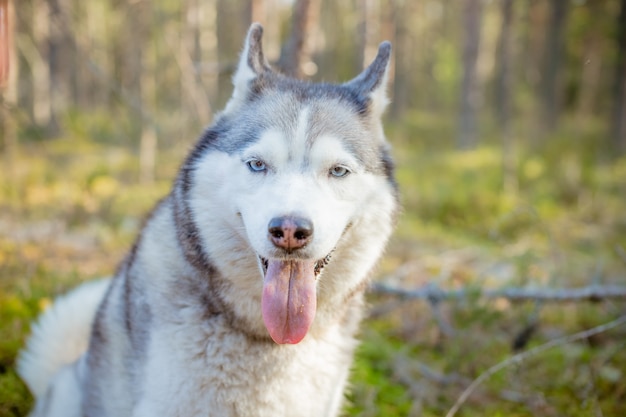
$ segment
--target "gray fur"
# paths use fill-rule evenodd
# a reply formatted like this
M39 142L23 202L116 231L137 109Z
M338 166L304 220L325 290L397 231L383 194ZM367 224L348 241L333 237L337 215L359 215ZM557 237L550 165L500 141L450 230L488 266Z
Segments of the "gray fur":
M78 352L55 377L46 379L34 416L135 417L166 416L338 416L352 358L369 276L393 228L398 201L389 146L384 138L380 117L387 101L385 91L390 51L389 43L383 43L374 62L358 77L342 85L309 83L284 77L271 69L262 53L262 27L256 23L250 28L234 81L233 96L212 127L207 129L183 164L170 194L154 209L130 253L105 291L99 288L100 305L95 316L85 317L92 329L87 352ZM316 265L328 258L318 276L302 273L315 293L315 315L301 340L277 339L265 319L264 305L278 301L266 298L267 282L278 278L263 269L262 259L281 265ZM273 246L267 235L267 223L274 217L297 214L315 225L311 242L291 254ZM34 354L49 342L32 342L19 368L30 386L43 386L36 373L41 360ZM61 312L47 327L62 329L66 322ZM253 171L248 162L258 162L261 168Z

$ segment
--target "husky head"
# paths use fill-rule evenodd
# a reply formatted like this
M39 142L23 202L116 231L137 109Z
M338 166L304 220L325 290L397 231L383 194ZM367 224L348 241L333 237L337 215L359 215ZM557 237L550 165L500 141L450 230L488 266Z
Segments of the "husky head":
M188 260L215 268L224 279L222 293L241 309L248 294L250 315L258 314L259 300L265 329L276 343L297 343L304 338L321 308L335 309L327 299L333 298L341 304L349 292L363 287L362 282L381 252L391 231L392 218L396 207L396 194L392 165L380 118L387 103L386 86L391 47L388 42L382 43L374 62L353 80L339 85L311 83L288 78L272 70L264 56L261 43L262 26L252 24L233 80L234 92L225 109L203 136L183 167L180 199L187 205L183 229Z

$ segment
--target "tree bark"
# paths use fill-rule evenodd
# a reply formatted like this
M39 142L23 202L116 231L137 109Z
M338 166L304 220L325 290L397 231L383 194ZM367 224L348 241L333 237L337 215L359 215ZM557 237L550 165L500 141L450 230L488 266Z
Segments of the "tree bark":
M16 175L16 161L18 154L18 140L15 114L18 100L18 73L19 69L14 39L15 12L13 0L0 0L0 124L2 140L0 149L4 154L4 161L3 165L10 179L14 179ZM9 200L16 200L16 187L9 187Z
M584 52L582 66L577 108L577 120L584 122L588 116L592 115L594 110L597 92L600 90L599 83L602 71L602 58L603 52L602 44L593 34L592 37L586 40L584 46Z
M358 17L357 32L357 47L355 73L359 73L366 66L373 61L377 53L379 43L382 41L380 34L380 24L379 17L381 14L381 0L364 0L357 2L356 13Z
M205 125L210 120L211 114L211 106L200 75L195 63L200 61L199 36L199 3L195 0L182 1L183 13L186 17L185 24L181 30L180 45L170 45L179 67L180 73L182 101L188 108L188 114L196 113L196 119L201 125Z
M457 144L460 149L473 149L477 144L477 127L476 120L479 103L478 79L477 74L477 61L479 53L480 43L480 36L482 8L481 0L465 0L463 13L464 37L462 53L462 59L463 71L461 83L460 98L460 106L457 139Z
M313 38L313 31L318 22L320 2L319 0L296 0L293 5L292 24L289 38L281 52L281 54L278 64L279 69L285 74L293 77L300 78L313 75L318 71L311 58L314 51Z
M541 85L541 94L542 100L540 120L543 132L546 133L553 131L557 126L560 113L560 108L562 103L561 86L562 59L564 50L565 32L570 0L552 0L545 43L543 69L543 75Z
M403 51L395 54L395 67L393 83L393 98L391 103L390 116L397 121L405 112L409 105L411 91L410 86L412 70L412 61L410 51L411 40L408 27L410 19L408 15L408 6L406 2L402 2L393 9L393 27L394 47L396 51Z
M217 34L217 0L198 1L198 12L201 17L199 22L198 31L198 40L199 60L197 64L202 85L206 88L209 103L214 103L218 99L217 89L217 85L219 69L217 45L218 45ZM203 70L205 66L210 67L215 70L207 71Z
M495 104L496 116L501 135L502 147L503 187L505 192L514 193L517 189L517 184L515 172L515 153L513 147L513 138L511 130L512 82L513 54L513 0L501 0L501 13L502 17L500 33L497 49L497 60L498 70L496 74L495 87Z
M501 130L506 130L510 121L512 64L513 9L513 0L501 0L501 24L496 53L497 53L496 61L495 94L494 100L496 120Z
M226 0L211 0L216 2L216 20L217 60L219 64L217 73L218 79L217 78L218 107L222 107L230 97L230 93L232 90L232 71L220 71L219 67L224 66L225 69L234 70L237 61L237 57L245 38L245 33L249 26L248 18L242 20L241 16L249 16L248 12L249 8L243 3Z
M9 80L11 58L10 53L13 43L11 21L9 17L9 7L11 7L8 0L0 0L0 89L6 88Z
M148 111L142 111L140 142L140 183L145 184L150 184L154 182L158 142L157 130L153 120L147 116L157 106L156 55L151 41L150 30L153 24L153 6L151 0L145 0L137 5L134 15L137 19L134 31L136 37L134 46L141 49L141 53L136 51L138 60L133 71L133 78L138 76L138 88L142 109L147 107Z
M76 90L76 66L68 63L73 63L76 53L76 49L72 33L72 23L69 18L71 11L66 0L48 0L49 16L48 56L51 109L50 122L47 129L50 136L56 136L60 130L57 112L67 109L69 104L75 102Z
M590 24L588 30L583 39L583 51L581 63L579 87L576 106L576 118L579 123L587 123L589 116L593 115L596 108L598 93L602 88L601 84L603 60L605 53L605 44L602 31ZM604 20L603 7L606 3L605 0L587 0L587 5L590 23Z
M621 153L626 153L626 0L621 0L621 9L616 23L617 31L617 35L616 39L617 45L617 54L615 66L614 97L613 100L612 128L612 137L614 147Z
M48 19L49 9L47 1L43 0L33 0L33 31L34 41L39 52L38 54L34 55L31 61L31 66L33 78L33 114L35 122L40 126L45 127L50 125L52 116L51 87L50 70L46 62L46 58L48 47L48 41L50 30L50 23Z
M251 22L265 22L266 13L265 12L265 4L264 0L250 0L249 6L250 8L250 18Z

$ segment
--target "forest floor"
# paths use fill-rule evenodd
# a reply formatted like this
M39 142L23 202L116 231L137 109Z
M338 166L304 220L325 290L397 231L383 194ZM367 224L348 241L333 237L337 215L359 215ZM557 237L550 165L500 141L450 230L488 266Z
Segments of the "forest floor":
M626 314L626 302L618 300L571 302L511 301L503 298L487 299L479 296L484 289L519 288L571 288L599 285L626 285L626 159L605 154L596 132L562 132L542 144L517 144L513 187L503 191L501 148L495 143L472 151L458 152L442 138L454 136L435 120L415 115L414 122L390 129L389 136L395 149L404 210L386 256L377 273L378 281L405 289L436 288L466 291L467 296L453 300L412 300L373 291L370 296L370 314L364 322L345 413L350 416L443 416L450 410L466 388L490 367L509 360L474 389L457 413L463 416L626 416L626 325L535 352L541 345L615 320ZM75 134L61 139L25 142L11 155L5 154L0 175L0 416L25 416L33 400L15 373L15 358L27 335L31 320L48 306L56 296L89 279L111 275L133 241L143 217L160 197L165 195L190 143L160 151L155 182L148 185L138 183L137 151L126 144L87 141Z

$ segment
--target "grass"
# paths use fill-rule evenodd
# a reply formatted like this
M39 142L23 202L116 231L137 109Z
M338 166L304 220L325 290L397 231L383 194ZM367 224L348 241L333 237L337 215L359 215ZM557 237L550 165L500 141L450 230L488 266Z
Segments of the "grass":
M405 272L397 284L413 288L433 281L444 288L517 285L574 286L595 282L626 284L626 265L619 252L626 247L626 158L609 155L597 130L564 129L540 144L524 143L522 135L516 140L515 189L503 191L501 152L495 133L487 133L480 148L462 153L454 151L449 121L416 113L389 128L389 136L394 144L404 208L397 231L379 273L387 276L402 267ZM162 145L155 184L138 184L138 158L134 147L109 138L106 124L99 118L93 123L98 129L97 140L87 140L94 128L85 116L73 114L67 136L46 142L25 138L11 160L5 157L0 175L0 416L25 416L33 401L14 371L16 353L23 344L31 320L58 295L87 279L111 274L131 244L145 214L159 198L166 194L189 143ZM512 342L533 324L522 350L611 320L624 312L625 303L613 302L547 305L474 299L433 305L371 295L371 316L364 323L345 413L351 416L443 416L470 382L486 369L513 354ZM552 349L493 375L473 394L461 410L461 416L626 416L626 329L619 328L585 340Z

